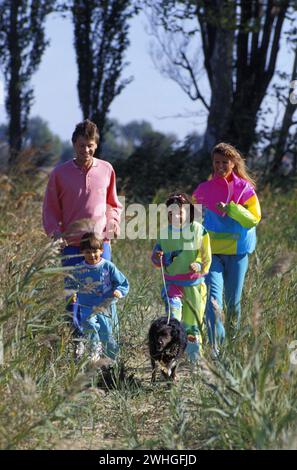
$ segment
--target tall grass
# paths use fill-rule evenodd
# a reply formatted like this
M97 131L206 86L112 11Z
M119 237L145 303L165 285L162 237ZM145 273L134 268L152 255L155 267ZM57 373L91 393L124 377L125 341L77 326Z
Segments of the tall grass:
M131 290L127 298L118 303L121 326L120 342L121 346L120 365L114 374L114 383L103 385L99 371L90 368L86 361L76 364L73 358L72 332L64 313L63 276L56 247L48 243L41 227L41 208L44 186L40 179L28 180L15 178L6 181L1 193L0 246L1 257L0 326L3 332L4 359L0 369L0 448L5 449L87 448L102 449L118 448L129 449L187 449L208 448L239 449L289 448L296 446L296 396L297 366L290 362L291 344L297 337L296 288L296 230L297 224L296 189L276 193L267 188L260 194L264 217L259 227L257 252L251 257L242 305L243 317L240 333L234 341L225 341L219 361L212 361L206 345L204 358L196 368L185 362L180 367L180 382L171 388L164 382L150 383L151 372L147 346L147 332L151 320L163 312L160 296L161 282L160 273L150 265L151 242L118 240L113 243L114 261L130 280ZM121 376L122 365L125 369L125 381Z

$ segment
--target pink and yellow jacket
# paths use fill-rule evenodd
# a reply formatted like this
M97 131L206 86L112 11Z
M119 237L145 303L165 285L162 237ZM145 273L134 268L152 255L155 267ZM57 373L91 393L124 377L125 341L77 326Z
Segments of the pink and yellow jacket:
M93 223L97 232L104 238L105 227L115 227L116 232L119 233L119 228L122 206L117 197L115 173L111 164L100 159L94 158L92 166L87 172L77 166L74 159L56 167L50 175L43 204L43 223L46 234L50 236L56 233L63 233L70 245L79 245L80 239L82 235L81 230L84 232L87 230L78 228L72 230L72 223L87 219Z
M253 186L244 179L232 172L232 181L228 182L225 178L219 177L214 177L208 181L201 183L196 189L193 194L194 202L198 204L202 204L204 211L204 225L209 234L210 238L212 254L226 254L231 255L252 253L256 245L256 226L259 222L261 218L261 212L259 202ZM226 210L226 214L218 210L216 206L217 202L223 202L227 204Z

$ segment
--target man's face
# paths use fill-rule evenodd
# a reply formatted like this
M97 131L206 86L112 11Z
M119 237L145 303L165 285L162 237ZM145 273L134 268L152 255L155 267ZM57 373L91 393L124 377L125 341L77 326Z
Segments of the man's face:
M78 137L73 145L78 163L85 163L91 161L97 148L97 144L95 140L91 139L88 139L82 136L78 136Z

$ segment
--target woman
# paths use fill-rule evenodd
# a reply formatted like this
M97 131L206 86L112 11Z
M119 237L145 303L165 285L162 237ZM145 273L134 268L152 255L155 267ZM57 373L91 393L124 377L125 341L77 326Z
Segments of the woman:
M235 331L239 329L241 310L240 304L244 281L248 266L248 255L254 251L256 243L256 226L262 217L259 203L255 190L255 183L248 172L241 154L231 144L221 143L213 147L212 154L213 173L211 179L200 184L193 193L195 203L202 204L204 211L204 225L209 234L212 252L212 263L206 281L208 289L208 300L206 310L206 319L209 338L216 355L217 351L216 344L224 339L225 332L220 313L223 307L223 291L225 295L226 313L227 324L234 327Z

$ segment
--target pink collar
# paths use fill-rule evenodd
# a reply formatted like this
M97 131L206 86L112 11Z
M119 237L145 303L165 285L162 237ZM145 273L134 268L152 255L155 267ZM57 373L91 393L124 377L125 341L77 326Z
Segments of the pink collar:
M93 158L92 166L89 168L96 167L97 167L99 162L98 163L98 159L97 158ZM72 162L74 167L77 169L81 170L81 167L78 166L75 161L77 159L73 158Z
M232 174L232 179L233 180L229 181L225 178L219 177L221 176L215 176L215 175L210 179L217 182L223 182L223 181L228 184L229 184L233 181L236 184L242 179L232 171L231 176Z

